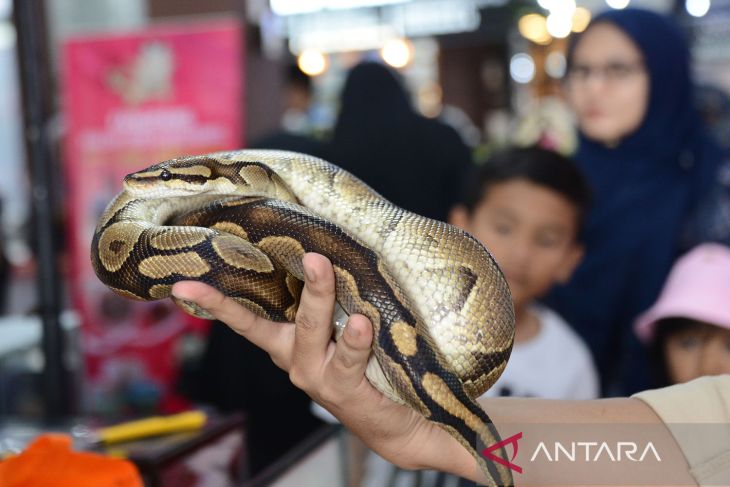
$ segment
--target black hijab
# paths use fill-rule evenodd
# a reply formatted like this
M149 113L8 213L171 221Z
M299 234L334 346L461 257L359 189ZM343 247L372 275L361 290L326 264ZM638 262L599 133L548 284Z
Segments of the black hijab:
M418 114L413 107L399 75L384 65L374 62L364 62L354 67L349 73L342 93L340 111L331 144L332 161L360 178L392 202L406 209L434 219L445 220L451 206L456 203L461 179L471 162L470 151L453 128Z

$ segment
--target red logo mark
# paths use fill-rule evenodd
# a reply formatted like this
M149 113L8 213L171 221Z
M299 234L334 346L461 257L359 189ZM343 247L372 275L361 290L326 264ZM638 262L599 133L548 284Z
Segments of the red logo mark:
M522 438L523 434L524 433L520 432L495 444L484 449L482 453L485 457L509 468L519 473L522 473L522 468L512 462L516 457L518 450L518 440ZM510 461L507 461L493 453L492 452L503 447L508 444L513 444L513 453Z

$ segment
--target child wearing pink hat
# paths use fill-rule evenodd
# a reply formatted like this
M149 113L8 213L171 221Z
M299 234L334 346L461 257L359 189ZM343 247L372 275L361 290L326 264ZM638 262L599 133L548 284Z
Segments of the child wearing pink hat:
M638 318L635 324L635 331L639 338L649 346L656 377L659 386L686 382L700 376L730 374L730 248L720 244L708 243L698 246L683 256L675 263L655 304Z

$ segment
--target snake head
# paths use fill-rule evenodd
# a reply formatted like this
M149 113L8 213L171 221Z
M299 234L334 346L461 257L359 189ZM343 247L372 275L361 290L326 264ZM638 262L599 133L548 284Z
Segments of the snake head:
M140 171L129 174L124 179L124 189L133 195L143 196L147 198L165 198L170 197L193 196L203 194L228 194L235 192L236 188L229 179L214 172L215 164L211 164L208 160L197 157L190 157L171 160L156 164Z

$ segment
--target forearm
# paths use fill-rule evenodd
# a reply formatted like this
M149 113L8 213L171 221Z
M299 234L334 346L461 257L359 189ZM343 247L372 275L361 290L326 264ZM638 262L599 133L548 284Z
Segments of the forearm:
M558 400L527 398L483 398L479 402L497 426L502 423L517 424L544 423L627 423L660 424L661 420L656 415L645 403L637 399L629 398L618 398L580 401L572 400Z
M661 424L660 420L649 407L638 399L624 398L583 401L551 400L528 398L484 398L479 401L498 429L500 424L505 425L599 423L626 423ZM432 467L437 469L439 464L446 466L445 470L471 480L478 480L475 476L481 474L474 459L456 441L450 441L448 448L449 456L442 455ZM514 476L515 485L558 485L562 479L552 479L544 473L528 470Z
M544 431L548 433L544 439L546 443L550 443L549 433L557 430L548 425L556 426L564 433L571 434L562 427L576 425L575 432L594 426L609 434L616 428L623 425L635 425L636 439L639 443L644 432L651 433L655 445L667 459L675 459L671 462L673 485L696 485L687 470L686 462L669 432L651 408L638 399L625 398L582 401L566 401L525 398L488 398L479 401L502 434L503 439L508 436L502 430L522 427L531 431ZM434 431L433 441L423 444L421 459L425 465L412 465L411 468L429 468L449 472L474 481L480 473L475 461L466 450L447 434ZM584 463L566 463L559 468L541 468L539 461L526 465L524 456L515 463L523 463L521 473L514 472L514 485L559 485L565 482L573 473L577 476L590 476L594 479L610 478L616 471L616 464L612 462ZM429 445L440 445L440 448L433 448Z
M576 433L598 426L599 430L611 431L614 425L650 425L653 432L664 431L661 421L647 405L638 399L625 398L584 401L567 401L526 398L489 398L479 401L505 439L513 433L513 429L539 431L548 435L557 429L563 430L562 425L568 425ZM447 472L472 480L480 480L477 476L482 474L474 458L451 436L444 430L432 423L423 428L407 425L408 421L402 422L397 426L385 420L382 429L377 424L401 407L393 405L372 413L376 417L356 422L348 421L358 435L383 456L402 467L412 469L431 469ZM524 465L523 473L514 473L515 485L557 485L564 481L569 468L586 468L577 464L566 464L557 477L553 477L557 470L541 469L539 463ZM590 465L591 473L599 477L607 476L615 465L598 463ZM678 451L667 431L662 440L662 451ZM523 454L514 461L518 464L526 462ZM407 432L419 432L410 437ZM547 435L544 440L549 443Z
M584 401L567 401L526 398L487 398L480 400L480 405L485 409L499 430L501 425L553 424L598 423L627 423L660 424L661 422L651 409L640 400L627 398ZM421 453L409 463L398 462L404 458L393 451L394 460L402 466L408 468L427 468L444 471L474 480L479 471L475 459L453 438L440 428L434 428L428 433L429 439L419 438L420 445L400 446L405 450L412 447ZM525 477L516 475L515 480L517 485ZM549 479L541 479L539 483L550 484ZM365 435L373 435L372 429Z
M514 475L515 485L560 485L574 479L587 479L586 483L594 483L597 478L606 483L618 485L628 481L636 485L657 485L655 457L649 457L645 463L621 460L620 443L624 442L639 446L639 457L650 442L661 454L664 479L674 485L694 485L683 456L667 428L650 407L639 399L623 398L578 401L570 400L549 400L529 398L488 398L480 402L499 429L503 439L519 431L524 433L521 455L514 461L524 469ZM569 449L573 445L577 445L576 461L558 460L555 446L557 442ZM599 456L598 445L604 445L618 458L617 463L605 451ZM546 445L546 449L538 454L538 444ZM587 442L594 442L591 451Z

